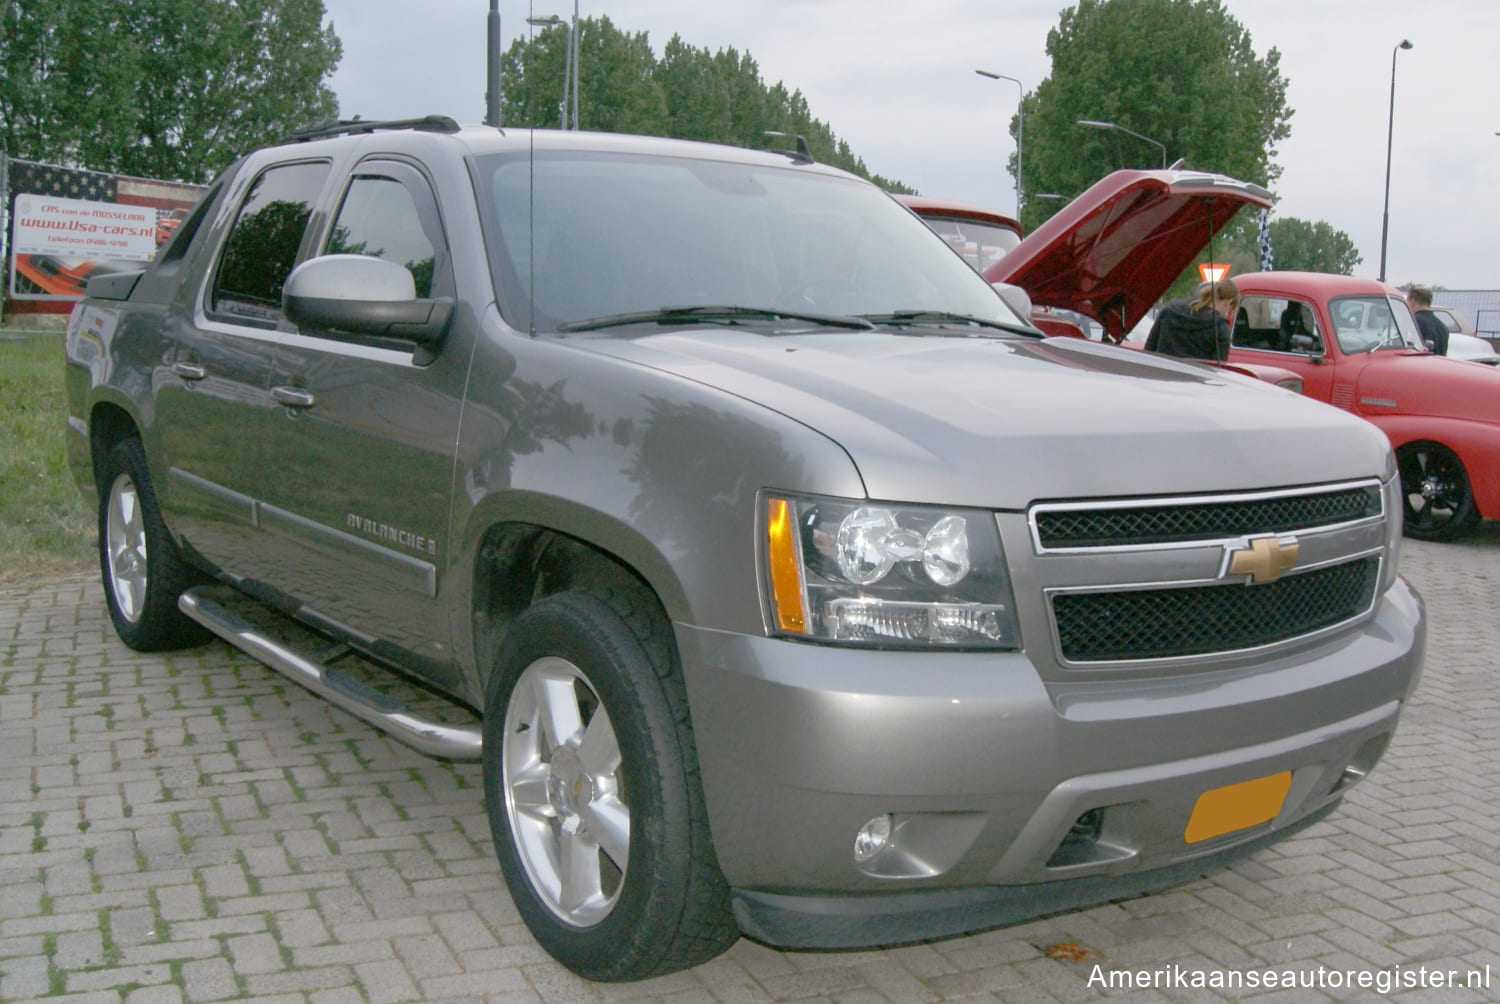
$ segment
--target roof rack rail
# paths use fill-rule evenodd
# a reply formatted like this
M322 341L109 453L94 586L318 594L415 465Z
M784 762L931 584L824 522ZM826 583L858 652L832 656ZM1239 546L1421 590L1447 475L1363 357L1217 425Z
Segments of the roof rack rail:
M328 120L308 125L294 131L283 138L281 143L304 142L316 139L359 133L369 134L379 130L391 130L406 129L445 133L457 133L461 127L453 118L442 115L429 115L424 117L395 120L364 120L357 117L345 120Z

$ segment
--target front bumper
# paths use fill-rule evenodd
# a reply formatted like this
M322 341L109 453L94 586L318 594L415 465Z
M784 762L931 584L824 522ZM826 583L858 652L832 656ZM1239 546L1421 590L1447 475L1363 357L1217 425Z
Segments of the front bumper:
M1186 676L1046 686L1022 653L924 653L854 650L710 632L678 625L709 816L721 868L735 893L737 917L746 933L771 943L804 947L852 947L951 935L1173 884L1254 851L1328 812L1382 755L1420 671L1426 629L1421 600L1400 581L1361 628L1247 668L1205 669ZM1187 826L1203 793L1273 776L1288 778L1284 796L1265 818L1188 842ZM895 831L888 851L857 864L852 849L861 826L885 814Z
M897 945L988 930L1050 914L1099 905L1160 890L1210 874L1314 824L1332 812L1337 803L1331 803L1283 828L1198 858L1128 875L1074 879L1040 884L839 896L798 896L734 889L732 911L743 934L763 943L785 948L831 950Z

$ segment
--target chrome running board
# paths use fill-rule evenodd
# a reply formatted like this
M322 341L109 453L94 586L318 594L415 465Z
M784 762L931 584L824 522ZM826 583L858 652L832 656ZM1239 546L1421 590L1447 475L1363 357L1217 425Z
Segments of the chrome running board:
M202 586L186 590L179 598L179 606L183 613L222 639L333 704L425 755L455 760L479 760L483 737L478 726L452 726L421 717L400 701L386 695L350 675L310 657L277 640L208 596Z

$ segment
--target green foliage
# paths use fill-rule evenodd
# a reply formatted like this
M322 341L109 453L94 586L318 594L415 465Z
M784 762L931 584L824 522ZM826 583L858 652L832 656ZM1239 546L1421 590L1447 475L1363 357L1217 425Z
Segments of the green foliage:
M64 437L66 410L62 377L64 365L60 330L26 335L0 331L0 487L0 585L27 581L37 576L84 572L94 564L95 518L72 481L65 458Z
M1111 122L1165 145L1168 162L1183 158L1189 168L1218 172L1267 186L1280 173L1273 161L1276 143L1289 135L1286 79L1279 74L1279 52L1273 47L1263 59L1255 56L1249 35L1218 0L1083 0L1063 10L1045 45L1052 62L1052 74L1023 99L1026 133L1024 177L1026 192L1081 192L1111 170L1160 167L1161 149L1124 132L1077 126L1080 119ZM1023 198L1023 222L1028 232L1059 207L1059 202Z
M912 191L901 183L872 174L845 141L838 139L827 124L813 117L801 91L789 92L783 84L765 85L753 57L729 47L716 53L690 46L674 34L659 60L652 53L647 33L625 34L606 17L580 19L579 126L584 129L676 137L753 148L772 146L768 130L805 138L816 160L846 169L893 191ZM510 126L559 128L568 32L564 25L540 30L529 40L516 40L502 57L503 121Z
M204 183L241 153L277 140L302 124L336 115L337 100L325 81L340 59L341 47L332 27L323 28L323 0L67 0L3 0L0 23L0 139L11 156L156 178Z
M1271 221L1269 225L1276 270L1297 270L1350 275L1363 259L1348 234L1334 228L1325 221L1309 221L1293 217L1287 217Z

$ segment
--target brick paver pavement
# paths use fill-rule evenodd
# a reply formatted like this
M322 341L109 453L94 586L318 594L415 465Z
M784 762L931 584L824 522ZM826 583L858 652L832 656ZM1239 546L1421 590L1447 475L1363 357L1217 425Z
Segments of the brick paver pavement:
M477 766L430 761L388 739L221 643L164 657L133 654L112 635L97 583L71 583L0 592L0 1000L148 1004L240 1000L310 1004L509 1001L1023 1001L1382 1000L1461 1002L1500 999L1500 723L1496 653L1500 637L1500 525L1487 523L1475 537L1453 546L1407 542L1401 565L1429 602L1430 632L1426 673L1386 759L1329 819L1233 868L1161 894L944 942L882 951L786 954L743 940L723 957L687 973L631 985L593 985L571 975L541 952L517 917L493 862ZM1193 989L1167 982L1322 971L1322 989ZM1100 979L1145 969L1158 986L1107 990ZM1490 981L1476 989L1432 988L1435 978L1474 971ZM1425 981L1389 995L1347 984L1360 979Z

